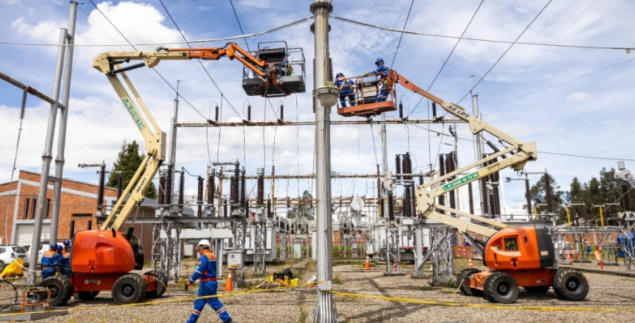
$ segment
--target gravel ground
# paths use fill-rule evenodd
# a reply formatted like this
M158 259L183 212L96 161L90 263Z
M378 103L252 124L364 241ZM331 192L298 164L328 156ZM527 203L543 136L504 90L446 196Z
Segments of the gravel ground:
M378 266L369 271L362 270L362 262L341 262L334 265L334 289L371 295L396 297L455 303L459 306L449 306L401 303L339 295L334 295L338 314L348 322L501 322L505 321L528 322L635 322L635 278L589 273L585 274L589 281L591 288L586 300L582 302L569 302L558 300L552 290L544 296L534 296L521 292L515 304L502 306L503 308L488 308L492 304L479 297L467 297L455 292L453 288L431 288L428 279L414 280L409 275L387 277L383 276L383 266ZM315 288L299 288L294 290L274 291L229 296L220 298L235 322L311 322L310 313L315 305ZM67 315L41 320L47 322L75 322L79 323L98 322L182 322L187 320L193 303L189 301L130 307L113 307L109 293L101 293L94 301L78 303L72 300L68 305L72 312ZM183 297L194 296L195 292L185 292L174 286L160 301L177 301ZM206 308L198 322L221 322L210 308ZM581 310L550 310L522 309L522 307L544 307L577 308ZM303 276L305 281L315 274L314 265L309 262ZM288 263L268 267L268 272L278 271L292 265ZM470 308L468 304L482 305L486 308ZM404 266L404 272L412 272L412 266ZM254 283L263 278L253 278ZM617 311L602 311L609 308Z

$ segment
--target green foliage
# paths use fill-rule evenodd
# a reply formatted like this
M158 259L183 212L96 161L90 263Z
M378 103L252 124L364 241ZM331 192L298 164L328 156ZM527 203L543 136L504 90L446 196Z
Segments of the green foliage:
M568 192L560 190L554 178L550 176L552 192L552 201L555 213L559 215L560 222L566 221L566 215L565 206L574 203L584 203L584 206L570 206L571 220L584 219L593 221L598 213L597 208L591 208L595 205L601 205L607 203L621 203L619 207L613 206L604 208L604 218L616 216L618 212L624 211L624 200L629 198L631 209L635 206L635 194L631 193L624 196L622 186L625 184L615 179L615 169L610 169L602 168L599 173L599 177L592 177L588 182L582 183L576 176L570 184ZM544 174L539 181L531 187L531 196L534 206L539 203L546 203L545 195Z
M456 289L459 286L456 280L452 279L451 279L446 282L445 287L452 288Z
M123 187L126 187L143 161L144 155L139 153L139 145L134 141L129 144L124 143L121 150L118 155L117 159L113 165L113 171L110 175L106 184L107 187L117 188L118 172L119 171L123 172ZM152 198L157 198L157 192L153 183L151 183L145 193L145 197Z

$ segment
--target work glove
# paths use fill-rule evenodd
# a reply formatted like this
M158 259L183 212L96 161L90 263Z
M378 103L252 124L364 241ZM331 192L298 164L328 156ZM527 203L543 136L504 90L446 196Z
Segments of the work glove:
M366 77L370 75L369 73L366 73L362 76L365 77Z
M189 287L191 286L191 282L189 280L186 284L184 289L186 290L184 291L188 291Z

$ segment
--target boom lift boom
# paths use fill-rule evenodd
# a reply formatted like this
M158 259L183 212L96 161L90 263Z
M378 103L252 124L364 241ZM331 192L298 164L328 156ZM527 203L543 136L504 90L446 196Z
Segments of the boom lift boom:
M551 236L546 228L533 227L510 227L504 224L467 213L436 203L437 198L449 192L478 179L486 177L507 167L520 172L528 161L536 160L537 154L535 142L523 143L467 113L463 107L443 100L424 90L391 69L388 76L393 85L399 83L404 87L427 98L457 118L465 121L473 134L485 132L497 138L506 148L501 150L490 144L495 153L416 187L417 214L429 219L457 228L460 233L475 233L481 235L487 239L483 249L483 263L491 270L483 272L471 268L463 270L457 278L463 294L468 295L482 293L486 299L494 302L511 303L517 299L519 286L531 293L546 293L551 286L559 297L568 300L583 300L588 292L588 283L582 273L571 270L558 270L555 260L555 253ZM464 221L450 214L466 217L497 228L498 230L471 222ZM474 167L491 163L477 171L469 172ZM444 184L447 180L467 172L468 174Z

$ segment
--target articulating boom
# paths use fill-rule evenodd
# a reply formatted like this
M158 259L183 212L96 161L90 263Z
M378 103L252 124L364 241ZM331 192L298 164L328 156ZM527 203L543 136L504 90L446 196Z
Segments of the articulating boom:
M475 224L466 222L450 216L447 213L452 213L463 216L501 228L507 228L504 224L486 219L437 204L434 199L450 191L454 190L477 179L485 177L507 167L511 167L517 171L523 169L527 161L536 160L537 156L536 146L534 142L522 143L479 119L467 113L464 108L456 104L445 101L427 92L393 70L391 70L389 75L393 83L399 83L404 87L429 99L434 104L438 104L449 113L466 122L474 135L484 131L497 138L502 143L507 145L506 149L498 151L491 155L417 187L417 213L422 214L427 218L441 222L455 227L462 233L469 231L489 237L498 231ZM499 158L503 159L444 185L439 184L449 179L473 168ZM443 215L438 210L446 211ZM511 154L508 158L505 154Z

